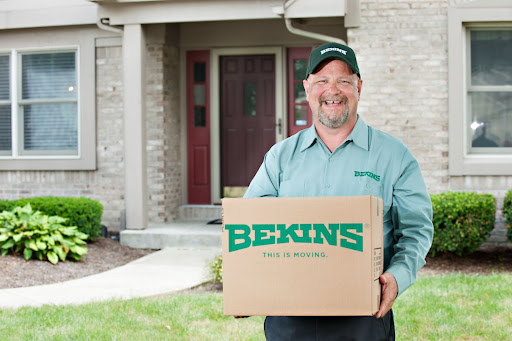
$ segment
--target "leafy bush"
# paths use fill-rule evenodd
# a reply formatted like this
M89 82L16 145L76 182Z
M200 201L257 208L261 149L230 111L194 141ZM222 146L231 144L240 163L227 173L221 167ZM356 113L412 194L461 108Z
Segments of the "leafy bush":
M69 197L55 197L48 196L44 197L38 197L26 198L15 200L0 200L0 212L7 210L11 210L17 207L23 207L30 203L31 207L36 211L40 211L44 214L51 216L58 216L69 219L67 223L71 226L77 226L78 230L83 233L88 235L88 240L92 241L101 236L101 219L103 211L103 207L101 203L95 200L83 197L79 198Z
M209 266L210 270L210 272L213 278L213 282L218 283L222 283L223 281L222 273L223 269L222 262L222 256L218 256Z
M480 247L482 243L486 240L494 227L496 207L495 198L489 194L479 194L472 192L448 192L446 193L431 195L433 210L434 236L430 253L433 257L438 253L453 253L457 255L465 255L473 252Z
M506 193L504 200L503 209L503 215L506 219L507 232L507 236L509 241L512 242L512 190L511 190Z
M61 217L44 215L39 211L34 212L28 203L24 208L17 207L10 211L3 211L0 215L0 245L1 255L4 256L10 251L14 253L23 252L25 259L29 260L33 257L37 257L40 261L45 258L53 264L58 263L59 259L64 262L68 256L76 260L80 260L83 255L87 253L87 248L81 245L86 244L87 235L77 230L76 226L67 226L61 225L68 220Z

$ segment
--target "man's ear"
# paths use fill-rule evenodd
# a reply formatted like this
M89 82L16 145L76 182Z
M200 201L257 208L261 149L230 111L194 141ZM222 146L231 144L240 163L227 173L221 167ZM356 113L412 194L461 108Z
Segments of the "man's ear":
M305 90L306 98L307 102L309 99L309 82L307 80L303 80L303 85Z
M359 101L362 89L363 80L359 78L357 82L358 96L358 101Z

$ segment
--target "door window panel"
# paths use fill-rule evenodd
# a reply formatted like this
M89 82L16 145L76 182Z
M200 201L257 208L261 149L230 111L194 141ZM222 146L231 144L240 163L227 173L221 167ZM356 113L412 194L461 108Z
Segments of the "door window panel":
M244 84L244 114L248 116L256 116L256 83L252 82L247 82L245 83Z
M193 78L194 82L193 87L193 99L194 125L196 127L206 127L206 64L203 62L195 62L193 68Z
M288 132L289 137L312 124L312 115L307 101L303 83L306 74L307 62L311 49L306 47L295 47L288 49Z

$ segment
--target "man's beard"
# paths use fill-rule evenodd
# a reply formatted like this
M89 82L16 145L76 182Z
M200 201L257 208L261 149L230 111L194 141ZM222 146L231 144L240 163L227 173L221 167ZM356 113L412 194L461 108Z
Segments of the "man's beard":
M328 100L341 101L345 104L345 109L342 115L334 119L329 118L322 110L322 102L326 101L326 99L322 99L319 101L320 106L318 110L318 118L320 123L329 128L337 128L341 126L347 122L349 113L348 105L347 104L348 100L346 96L341 97L343 98L327 99Z

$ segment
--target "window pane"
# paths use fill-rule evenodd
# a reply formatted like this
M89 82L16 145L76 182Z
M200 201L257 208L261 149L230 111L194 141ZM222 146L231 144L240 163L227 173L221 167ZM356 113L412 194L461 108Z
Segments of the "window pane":
M194 63L194 82L205 82L206 78L206 65L203 61L203 63Z
M11 105L0 105L0 155L6 155L5 151L10 151L6 154L10 155L11 147Z
M298 126L306 126L307 124L307 105L295 105L295 125Z
M306 72L306 65L307 67L306 59L297 59L299 60L294 60L294 79L297 80L302 80L305 78Z
M10 60L9 55L0 55L0 100L10 100Z
M512 85L512 30L471 30L471 79L472 85Z
M30 54L22 55L22 99L43 99L66 98L76 98L77 91L76 86L75 52L67 52L63 53L52 53Z
M206 100L205 85L201 84L202 85L194 85L194 105L204 105L206 104Z
M244 114L250 116L256 116L256 83L252 82L246 82L248 83L244 83Z
M305 103L306 101L306 96L304 87L302 83L295 83L294 86L295 103L297 104L300 103Z
M206 125L206 108L204 107L195 107L194 110L194 126L197 127L205 127Z
M469 102L471 107L471 118L470 122L472 135L472 147L484 147L488 148L497 147L512 147L512 92L478 92L470 94Z
M77 151L77 103L60 103L58 104L48 104L26 105L23 107L24 115L23 127L24 151L30 151L52 150L59 151L73 151L75 155Z

